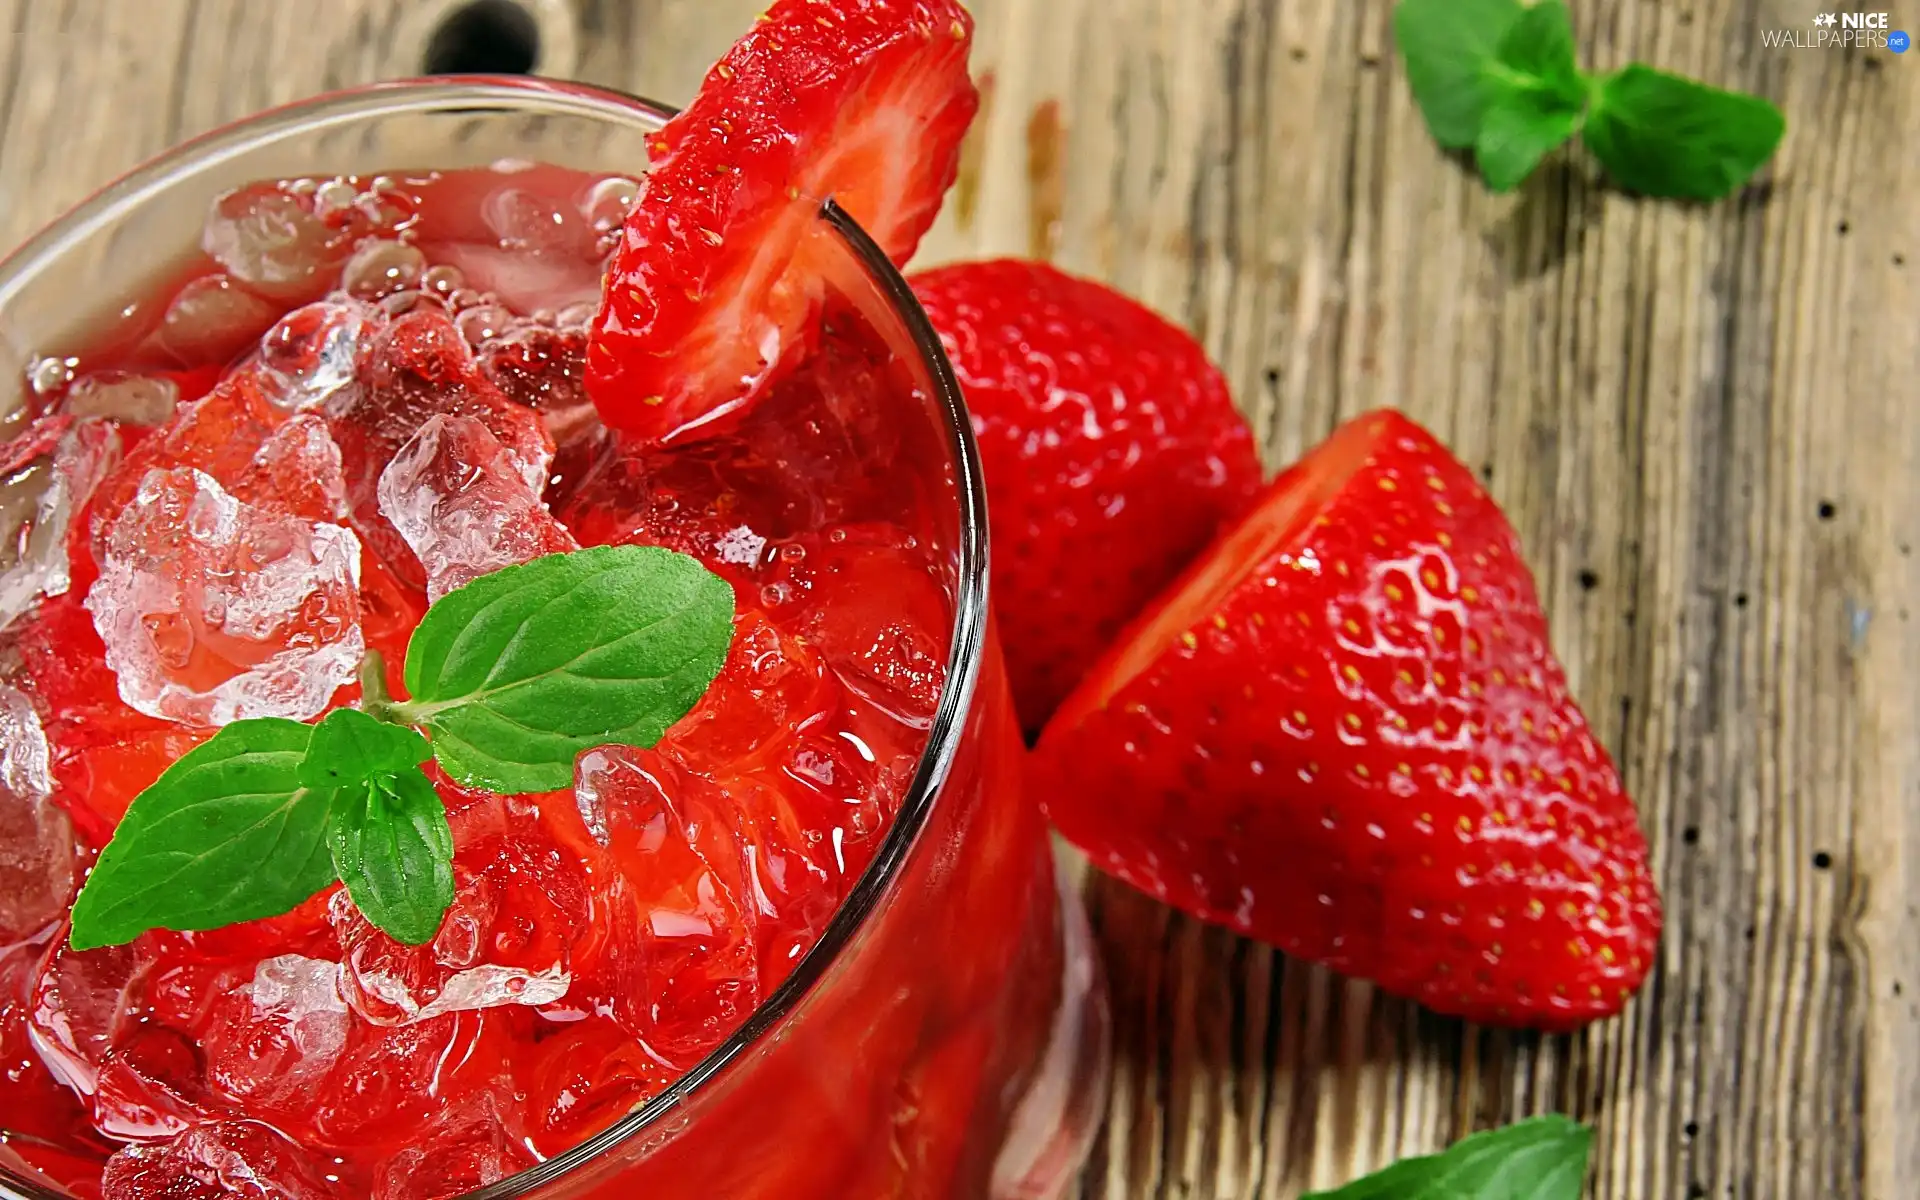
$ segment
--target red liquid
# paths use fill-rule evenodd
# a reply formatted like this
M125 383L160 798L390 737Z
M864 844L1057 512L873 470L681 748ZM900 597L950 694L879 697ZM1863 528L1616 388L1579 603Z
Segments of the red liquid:
M429 547L387 518L381 473L429 418L457 416L417 476L452 496L470 484L511 515L479 541L496 565L577 544L661 544L693 554L734 583L740 612L731 656L710 694L651 751L610 748L583 756L580 792L502 798L441 783L455 833L459 896L434 944L402 947L368 925L335 888L282 917L205 933L150 932L131 946L74 954L57 922L0 948L0 1160L80 1195L117 1199L212 1196L250 1171L298 1197L459 1195L565 1150L651 1099L717 1047L793 971L868 866L907 795L943 683L955 601L931 449L903 362L850 305L827 313L815 348L735 436L668 452L641 453L608 437L577 387L585 324L624 185L537 169L256 187L227 198L199 257L163 297L80 353L73 381L40 376L40 423L9 449L18 470L45 469L65 412L123 445L67 532L72 586L17 618L4 635L11 673L45 724L54 797L88 862L135 795L232 708L260 702L240 685L285 649L355 648L343 628L386 657L392 689L430 577L446 587L473 546ZM1019 748L994 655L925 850L780 1040L694 1098L686 1125L644 1155L634 1146L560 1186L568 1194L826 1197L986 1195L994 1154L1061 1001L1060 916L1044 829L1016 795ZM261 568L259 545L338 523L359 537L358 585L337 578L264 632L234 633L232 578ZM82 600L133 572L176 582L186 600L147 604L136 618L155 654L130 694ZM265 530L235 550L201 547L192 515L218 490ZM336 390L303 412L287 402L323 388L325 323L350 328ZM156 478L183 492L179 520L153 518ZM331 704L358 698L347 670Z

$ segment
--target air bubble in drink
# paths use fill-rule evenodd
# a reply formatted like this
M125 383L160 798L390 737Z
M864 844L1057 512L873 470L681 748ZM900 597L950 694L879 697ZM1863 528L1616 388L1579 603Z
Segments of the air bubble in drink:
M399 192L383 192L370 190L357 196L354 205L361 217L375 229L387 231L398 231L411 224L414 213L414 205L411 197Z
M639 185L635 180L621 176L611 176L597 181L589 190L581 207L583 215L596 233L605 234L619 227L638 195Z
M417 288L427 267L425 256L417 248L394 241L379 240L365 243L356 251L343 270L341 286L350 294L363 299L377 299L398 291Z
M428 293L417 290L402 290L383 297L378 303L385 314L391 317L401 316L422 306L433 307L440 307L437 298Z
M71 382L77 359L49 357L43 357L33 362L28 369L27 375L30 386L37 396L49 396L63 389Z
M359 194L352 184L345 180L336 178L319 185L313 195L316 213L323 217L341 212L353 205Z
M463 310L456 320L456 325L469 344L477 349L483 345L510 332L518 322L512 313L498 305L482 304Z
M446 297L465 286L464 276L458 268L445 264L439 264L427 268L422 274L420 282L422 288L436 295Z

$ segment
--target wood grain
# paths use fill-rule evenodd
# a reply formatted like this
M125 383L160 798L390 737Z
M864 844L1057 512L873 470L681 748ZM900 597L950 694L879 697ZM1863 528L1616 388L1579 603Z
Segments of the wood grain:
M1920 62L1887 54L1763 48L1760 29L1800 27L1810 14L1783 0L1587 0L1573 5L1585 61L1603 67L1638 58L1772 96L1789 112L1790 135L1768 181L1717 207L1648 204L1607 191L1579 159L1554 163L1512 198L1491 197L1427 139L1391 53L1387 0L978 0L977 68L989 95L961 186L924 258L1036 253L1122 286L1195 330L1226 367L1274 465L1293 458L1345 416L1390 403L1428 423L1484 474L1528 545L1573 682L1641 803L1670 912L1658 973L1625 1017L1568 1039L1512 1036L1446 1022L1175 915L1114 885L1089 885L1117 996L1120 1060L1110 1124L1085 1183L1086 1197L1289 1197L1529 1111L1563 1108L1599 1124L1592 1195L1607 1200L1910 1198L1920 1160L1920 642L1910 610L1920 592L1920 204ZM0 0L0 244L17 240L112 175L173 141L247 112L333 86L417 71L419 3L381 0ZM569 51L580 77L680 101L760 0L585 0Z

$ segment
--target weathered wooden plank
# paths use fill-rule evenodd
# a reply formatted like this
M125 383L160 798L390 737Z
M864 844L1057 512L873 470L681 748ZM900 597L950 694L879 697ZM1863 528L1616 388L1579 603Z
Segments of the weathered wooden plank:
M1920 588L1920 417L1911 393L1920 363L1920 160L1906 150L1920 117L1915 65L1889 55L1763 49L1758 30L1805 22L1785 0L1594 0L1574 5L1587 61L1607 66L1638 57L1776 97L1793 129L1769 185L1712 208L1650 205L1607 192L1578 160L1552 167L1511 198L1491 197L1428 141L1392 59L1387 0L980 0L977 62L988 98L959 191L922 258L1038 253L1117 283L1197 330L1226 368L1275 465L1295 456L1341 418L1382 403L1408 408L1483 471L1529 547L1572 680L1642 803L1671 912L1659 974L1625 1018L1567 1040L1514 1037L1442 1021L1173 914L1108 883L1089 886L1115 982L1121 1052L1110 1126L1088 1175L1086 1196L1286 1197L1526 1111L1563 1107L1599 1121L1595 1197L1904 1197L1920 1167L1920 816L1920 644L1909 609ZM253 110L337 85L416 73L428 0L287 5L237 0L0 0L0 242L14 241L107 178L174 140ZM760 0L581 0L572 51L578 76L678 102Z

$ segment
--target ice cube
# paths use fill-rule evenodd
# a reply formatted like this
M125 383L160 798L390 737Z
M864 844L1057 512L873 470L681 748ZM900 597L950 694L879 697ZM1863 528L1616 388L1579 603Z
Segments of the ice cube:
M576 794L587 793L582 803L604 813L617 875L604 894L614 939L631 940L630 962L592 980L589 998L609 1005L618 1021L670 1066L690 1067L731 1031L757 1004L761 994L756 945L756 914L751 900L744 843L727 799L711 782L655 751L608 745L580 755L576 768Z
M0 683L0 793L20 797L44 797L51 793L53 784L49 769L49 749L39 717L28 697L16 688Z
M399 1151L376 1171L372 1191L372 1200L426 1200L463 1195L499 1181L535 1163L534 1157L505 1130L492 1097L483 1095L446 1114L415 1144Z
M949 625L949 606L935 557L925 542L898 526L877 522L843 526L782 544L767 574L763 597L781 624L801 632L853 691L905 725L923 730L930 724L942 690L948 648L939 633Z
M138 985L144 964L133 946L116 946L78 952L69 947L64 926L35 982L28 1019L28 1037L42 1063L61 1082L82 1097L92 1096L97 1088L100 1066L112 1045L136 1023L138 1011Z
M503 1019L498 1012L459 1012L427 1021L395 1026L379 1026L356 1020L345 1051L323 1085L297 1100L291 1117L328 1144L355 1146L376 1143L389 1146L421 1143L451 1098L495 1087L511 1069L509 1025L522 1030L525 1025Z
M268 1121L302 1138L315 1137L335 1144L405 1143L422 1135L447 1098L483 1087L504 1068L498 1045L485 1045L487 1028L479 1013L465 1013L404 1025L374 1025L357 1018L341 993L347 973L331 960L285 954L258 964L251 982L229 990L208 1019L201 1039L212 1099Z
M237 280L262 295L284 300L308 299L325 289L329 277L351 248L346 232L332 228L316 212L313 198L294 194L273 183L252 184L226 193L216 200L202 229L201 248Z
M809 643L774 624L759 609L743 608L737 616L734 636L724 665L705 697L673 728L668 739L684 765L716 777L774 757L797 738L800 727L818 725L823 715L838 713L844 706L843 688Z
M358 609L359 542L346 528L242 503L201 470L150 471L132 502L111 524L101 574L85 599L125 703L151 716L192 724L219 725L238 719L273 716L304 720L322 713L336 689L353 678L364 649Z
M749 526L739 525L721 534L714 542L714 552L719 561L739 566L754 567L759 565L767 543L767 539L755 533Z
M343 957L343 993L360 1017L378 1025L411 1025L449 1014L512 1005L539 1007L566 997L572 981L568 958L571 940L586 925L584 893L552 847L519 838L495 842L492 853L465 851L456 866L457 893L435 940L423 948L401 945L368 923L344 892L336 895L329 909Z
M459 270L472 288L493 294L497 301L518 312L531 313L542 309L557 310L576 304L598 301L604 267L599 259L569 254L537 254L474 243L446 243L437 248L438 255Z
M91 547L97 561L107 554L107 534L113 520L131 505L148 472L156 468L194 467L230 488L247 471L258 448L286 417L267 400L263 388L269 380L261 367L250 365L232 371L201 399L178 407L172 419L130 448L121 464L106 472L90 510Z
M347 511L342 457L322 417L305 412L289 419L262 445L245 475L235 484L234 495L241 500L270 510L289 513L318 521L344 521Z
M325 406L329 425L343 457L353 521L363 538L405 581L418 587L426 577L405 540L380 511L380 476L399 449L434 415L471 417L486 426L510 454L514 468L536 496L545 485L553 448L537 413L509 399L480 373L469 346L442 309L424 306L395 319L371 338L353 384L337 393Z
M209 1082L224 1098L243 1105L281 1107L315 1085L333 1069L348 1039L351 1017L341 992L342 967L336 962L289 954L265 959L256 966L252 982L224 999L203 1042Z
M553 198L526 189L509 187L492 192L480 204L482 218L502 249L527 254L583 258L591 253L595 235L578 210L563 207Z
M509 452L481 422L468 417L434 416L397 452L382 474L379 487L380 512L394 525L427 572L429 598L434 600L482 575L544 555L577 550L577 543L528 486Z
M48 744L38 716L26 695L11 686L0 685L0 946L12 945L37 933L62 917L74 890L76 847L71 823L64 809L52 802Z
M556 448L545 493L558 500L577 486L604 452L608 434L582 385L587 330L563 324L558 328L526 323L482 345L478 351L483 371L508 397L538 411Z
M785 980L823 933L852 881L841 867L841 850L831 833L823 836L817 822L797 809L787 791L758 773L727 780L727 794L738 806L747 846L749 887L755 913L764 994Z
M596 843L603 847L610 845L610 831L606 809L606 798L599 787L590 782L575 789L575 803L585 828Z
M162 318L158 335L160 342L181 361L191 364L225 364L244 350L273 323L278 310L274 304L239 285L225 274L213 274L189 282L174 296Z
M174 415L179 396L179 385L164 376L147 376L118 371L100 371L74 382L63 409L76 418L104 418L128 424L153 427L165 424Z
M165 1143L125 1145L107 1161L101 1179L101 1200L229 1200L235 1196L255 1200L330 1200L343 1194L326 1184L324 1174L299 1146L270 1125L250 1120L224 1120L198 1125Z
M177 1135L206 1118L205 1087L198 1052L189 1037L167 1026L148 1024L134 1028L107 1053L101 1062L93 1107L93 1121L96 1128L116 1139L153 1140Z
M385 319L381 309L338 294L287 313L261 340L260 363L271 383L265 390L268 399L283 410L306 411L321 405L352 380L363 343Z
M120 460L120 437L113 425L98 421L73 422L68 416L41 418L0 451L0 627L4 627L42 597L64 594L70 585L67 533L74 514L83 508L104 476Z
M555 1155L602 1131L664 1090L679 1073L664 1066L641 1044L615 1023L598 1019L548 1023L538 1042L523 1045L515 1065L515 1083L521 1094L514 1117L536 1151L545 1156Z

